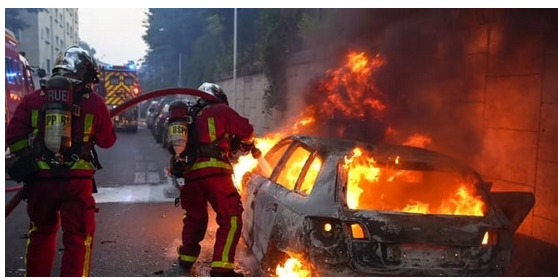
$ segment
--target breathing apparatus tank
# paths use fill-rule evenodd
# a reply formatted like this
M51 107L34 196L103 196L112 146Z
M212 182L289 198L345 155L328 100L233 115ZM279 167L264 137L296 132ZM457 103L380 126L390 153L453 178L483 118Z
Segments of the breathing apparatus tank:
M73 97L73 86L70 79L62 76L54 76L47 81L44 89L47 99L44 109L44 143L46 147L50 152L54 153L56 157L61 157L61 153L63 153L71 147L71 141Z
M188 124L191 124L192 121L190 116L188 116L188 107L183 101L177 100L170 103L169 108L168 135L169 146L173 149L175 154L178 155L182 154L186 147L187 142L188 138Z

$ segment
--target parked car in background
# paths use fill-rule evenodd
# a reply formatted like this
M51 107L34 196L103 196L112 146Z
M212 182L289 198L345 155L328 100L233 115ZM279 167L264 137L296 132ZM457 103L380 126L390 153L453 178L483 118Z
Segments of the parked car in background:
M154 112L150 114L150 119L146 119L146 121L150 121L151 123L151 127L150 129L154 137L156 133L156 128L155 130L157 120L162 112L162 111L167 103L168 104L176 98L175 96L165 96L158 101L157 107Z
M158 105L159 102L155 100L154 100L148 105L145 118L146 120L146 124L147 128L151 130L155 119L154 115L156 112Z
M534 194L523 192L490 192L491 183L485 182L477 172L453 159L436 152L414 147L394 145L378 145L354 141L297 135L285 138L277 143L264 157L271 169L267 172L261 165L244 176L241 191L244 205L242 237L265 271L272 273L289 258L298 261L314 276L429 275L469 276L474 275L501 275L510 263L513 235L534 204Z
M162 143L163 138L163 134L165 121L167 121L169 116L169 105L168 103L163 106L163 107L161 111L158 115L154 121L153 134L154 137L157 143Z

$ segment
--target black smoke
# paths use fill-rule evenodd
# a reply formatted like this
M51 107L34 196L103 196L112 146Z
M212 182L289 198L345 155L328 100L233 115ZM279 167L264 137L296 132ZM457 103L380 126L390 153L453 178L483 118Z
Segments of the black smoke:
M319 85L327 76L319 77L310 84L304 98L306 105L313 104L316 108L318 123L313 132L318 135L336 137L335 127L343 127L346 131L344 137L360 140L404 143L411 134L419 133L432 137L432 143L428 148L443 152L470 162L482 147L486 77L492 74L488 59L495 61L493 52L501 52L513 58L521 55L521 51L529 46L521 39L526 37L543 42L555 37L557 16L555 10L505 9L344 9L337 12L336 24L343 31L324 35L332 38L319 40L334 42L336 56L328 57L339 66L344 63L344 55L350 50L363 50L370 56L380 53L388 62L373 75L374 82L387 108L382 116L373 112L357 121L338 115L326 115L320 110L321 96ZM507 47L514 51L503 51L495 47ZM388 128L392 128L397 133L388 133ZM495 38L501 39L497 44Z

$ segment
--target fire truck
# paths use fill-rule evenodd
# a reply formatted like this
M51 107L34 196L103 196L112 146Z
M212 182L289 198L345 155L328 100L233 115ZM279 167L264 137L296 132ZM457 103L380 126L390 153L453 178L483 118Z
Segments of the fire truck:
M8 123L12 116L16 108L22 100L24 96L34 91L36 87L34 83L33 75L34 71L31 67L23 52L19 52L19 43L16 37L12 31L8 29L5 29L5 126L7 127ZM46 75L44 69L37 68L41 80Z
M140 91L139 80L135 63L131 62L125 65L104 65L100 67L99 87L97 91L105 98L105 102L109 110L114 108L123 103L139 95ZM139 111L138 106L135 106L112 118L115 129L128 131L137 132L138 126Z

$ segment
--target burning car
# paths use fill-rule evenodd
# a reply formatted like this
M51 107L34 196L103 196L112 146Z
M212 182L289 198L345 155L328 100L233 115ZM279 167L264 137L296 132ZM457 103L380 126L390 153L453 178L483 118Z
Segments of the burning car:
M445 155L425 149L401 145L376 144L347 140L297 135L283 138L268 151L261 164L243 176L241 189L245 211L243 215L243 239L261 264L264 271L274 275L287 260L294 259L312 276L427 275L442 275L457 276L502 274L510 263L513 235L534 204L534 194L519 192L490 192L491 183L486 182L472 169Z

